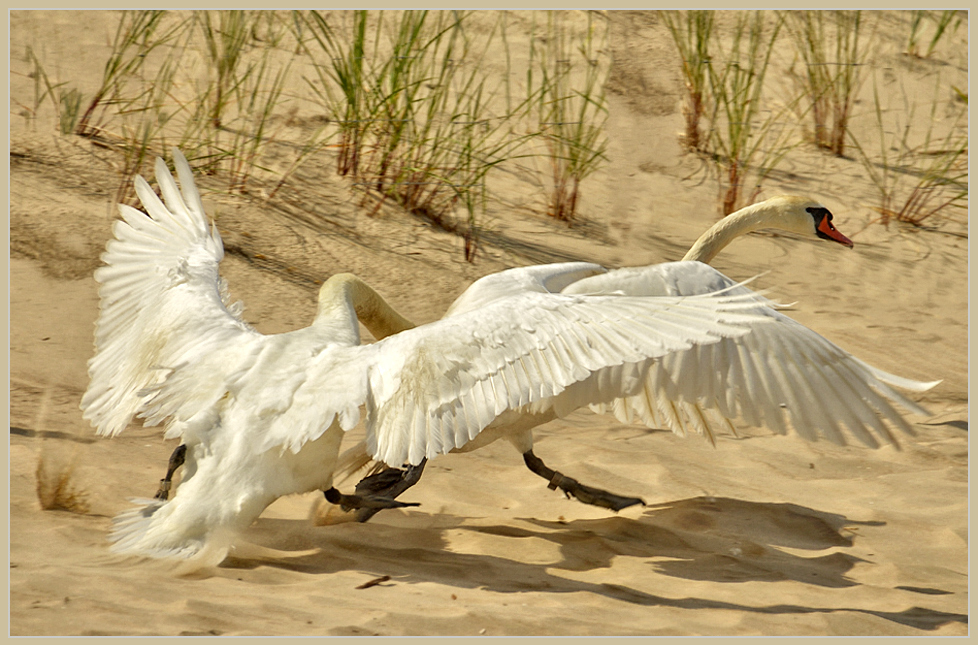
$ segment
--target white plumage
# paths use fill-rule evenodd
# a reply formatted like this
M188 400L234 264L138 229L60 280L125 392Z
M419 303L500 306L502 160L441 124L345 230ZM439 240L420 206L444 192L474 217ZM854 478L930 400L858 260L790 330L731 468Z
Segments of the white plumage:
M278 496L330 488L342 433L358 423L363 405L370 455L391 464L411 463L464 446L498 418L528 408L540 414L637 395L644 378L633 368L678 351L742 335L773 319L765 300L741 287L693 296L641 296L556 293L551 291L605 271L595 264L574 263L517 269L490 276L473 285L468 308L435 323L397 333L373 345L360 345L357 317L391 320L377 294L349 276L334 276L322 286L316 319L308 328L277 335L261 335L241 320L217 271L224 251L216 228L209 227L186 159L173 152L180 188L160 159L155 170L165 205L141 177L135 187L147 215L124 205L96 277L100 285L101 310L95 338L96 352L89 365L90 385L82 400L83 413L103 435L118 435L136 415L153 424L166 421L166 437L180 437L187 448L184 477L172 501L145 501L120 517L113 537L117 551L158 557L179 556L204 564L220 562L237 532L245 528Z
M902 378L867 365L808 328L769 307L764 312L774 324L757 326L751 334L677 352L640 366L646 375L642 390L635 395L617 399L609 404L591 406L598 412L608 411L624 422L638 420L652 427L667 427L682 435L689 425L712 438L714 428L725 428L733 418L786 435L790 423L803 438L813 441L821 437L845 445L847 432L872 448L880 446L878 438L896 446L897 441L883 419L911 435L913 430L891 401L916 414L926 416L928 412L890 387L895 386L919 392L935 386L939 381L925 383ZM691 295L725 289L734 294L747 291L703 263L686 261L632 269L621 269L570 284L564 293L595 293L614 289L632 296Z
M825 438L842 445L850 436L875 449L882 441L899 446L890 426L912 435L914 430L894 404L924 417L927 411L895 390L894 386L920 393L940 382L921 382L902 378L871 367L821 336L768 306L754 310L771 323L754 325L751 333L664 354L661 358L630 362L598 372L568 387L552 406L530 405L501 415L460 451L474 450L505 437L524 455L531 470L559 483L563 475L530 464L539 460L533 453L533 428L586 404L598 413L611 413L624 423L640 422L649 427L666 428L682 436L691 430L714 441L718 431L734 432L735 421L785 434L793 427L806 440ZM852 247L852 242L833 227L831 214L822 204L801 197L779 196L745 208L721 220L700 237L682 261L608 271L553 285L566 295L615 294L636 297L696 296L720 292L747 295L751 292L705 264L735 238L753 230L775 228ZM477 310L487 303L522 290L522 272L504 272L475 283L449 307L446 318ZM556 485L586 502L617 509L642 501L637 498L621 498L593 488L579 496L575 479ZM339 472L350 475L369 461L366 443L361 443L344 453ZM401 319L401 329L412 325ZM596 503L595 492L604 498ZM384 337L386 329L374 335Z

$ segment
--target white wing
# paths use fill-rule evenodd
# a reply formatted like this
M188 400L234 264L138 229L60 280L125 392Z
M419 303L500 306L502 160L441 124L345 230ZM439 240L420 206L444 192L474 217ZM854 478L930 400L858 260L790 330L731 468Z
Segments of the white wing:
M790 424L804 438L815 441L820 435L842 445L846 441L845 429L868 446L878 447L877 436L895 445L896 441L883 419L911 435L913 430L891 401L916 414L927 416L928 412L893 389L891 385L921 392L940 382L923 383L895 376L865 364L818 334L769 307L759 311L776 323L757 327L748 335L725 339L715 344L698 346L633 366L635 370L645 375L641 392L593 407L599 412L610 411L625 423L637 418L650 427L666 427L682 435L690 428L711 437L717 428L733 429L731 421L739 418L752 426L765 426L785 435ZM623 293L636 296L693 295L729 287L731 295L746 290L707 265L697 262L676 262L631 269L623 269L575 282L564 289L564 293Z
M711 431L704 415L713 410L724 422L737 416L785 432L784 409L799 432L811 439L820 433L841 441L839 421L872 446L875 433L894 441L880 417L908 431L909 427L887 398L915 412L924 412L887 385L924 389L930 385L900 379L865 365L806 328L775 312L763 299L706 266L689 262L602 274L598 265L574 263L517 269L487 277L462 295L447 318L364 347L338 347L320 327L266 337L249 328L227 305L226 289L216 270L224 252L216 229L209 229L185 158L174 152L182 192L160 160L156 168L165 206L140 177L135 188L149 216L125 206L96 278L100 283L101 313L96 333L96 353L89 366L91 381L81 406L102 434L117 434L136 413L153 422L171 418L170 434L214 423L218 402L229 395L248 421L248 443L259 452L277 446L295 451L320 435L336 418L345 430L358 422L360 404L366 404L369 449L379 459L396 465L463 446L505 410L555 410L560 414L583 404L605 405L623 419L636 415L648 423L682 429L689 425ZM350 323L340 311L337 325ZM570 282L562 294L550 293Z
M387 464L418 463L422 459L463 446L504 411L535 405L539 408L554 405L565 392L581 405L633 393L642 382L620 366L659 357L699 344L746 333L748 324L756 324L763 317L740 312L758 307L755 295L735 296L716 294L687 297L572 296L548 293L536 279L522 293L501 297L478 308L385 339L363 350L375 352L370 370L366 420L368 451ZM553 265L551 271L566 271L566 265Z
M102 258L106 265L95 271L95 278L100 284L100 312L95 335L96 354L89 362L90 383L81 403L85 418L91 420L101 434L115 435L123 430L134 415L147 412L148 401L155 395L162 395L161 386L176 369L193 365L195 373L209 373L215 376L209 380L191 379L191 386L169 389L166 404L158 410L163 416L179 413L186 419L224 394L219 379L235 361L244 357L246 347L262 337L237 316L239 307L228 307L226 286L218 274L218 265L223 256L223 245L215 226L209 229L189 165L179 151L173 151L182 190L178 187L162 160L157 160L156 175L166 206L140 176L136 178L135 189L148 215L126 205L120 205L122 219L113 226L115 239L110 241ZM238 347L241 355L216 350Z

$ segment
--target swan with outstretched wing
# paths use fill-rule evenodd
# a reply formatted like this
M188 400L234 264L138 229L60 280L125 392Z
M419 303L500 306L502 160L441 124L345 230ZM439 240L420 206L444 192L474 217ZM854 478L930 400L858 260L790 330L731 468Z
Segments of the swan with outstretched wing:
M901 410L925 417L929 412L893 388L922 392L940 383L905 379L870 366L809 329L770 307L756 310L773 323L755 327L750 334L725 338L713 344L701 344L657 358L620 366L633 390L622 397L611 391L597 396L593 385L599 378L584 379L571 388L585 393L571 405L542 410L527 406L501 416L474 440L459 450L474 450L502 437L508 439L522 455L529 469L572 498L616 511L644 501L585 485L547 466L534 452L532 429L585 404L595 411L612 413L623 422L639 422L651 428L667 428L680 435L693 431L714 440L721 431L735 432L735 423L768 428L783 435L793 429L807 440L827 439L841 445L853 437L874 448L883 443L899 445L891 427L912 435L912 427ZM588 295L611 294L644 297L694 296L717 292L748 294L747 290L706 264L736 237L758 229L778 229L816 240L828 240L850 248L854 244L834 227L832 214L820 203L803 197L779 196L747 207L720 220L696 241L682 261L613 270L574 280L561 287L562 294ZM477 310L489 303L522 290L523 273L533 268L499 273L474 284L448 308L445 318ZM356 490L395 497L419 480L423 463L413 460L406 469L390 468L366 477ZM345 451L339 469L344 475L354 473L371 461L366 442ZM392 329L364 319L365 324L377 339L385 337ZM358 509L357 518L364 522L379 509ZM411 328L411 323L398 315L397 330Z

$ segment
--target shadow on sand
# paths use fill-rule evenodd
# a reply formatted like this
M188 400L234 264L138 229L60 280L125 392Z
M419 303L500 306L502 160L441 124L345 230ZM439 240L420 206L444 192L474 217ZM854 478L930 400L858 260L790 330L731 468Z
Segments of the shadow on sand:
M859 525L882 526L883 522L862 522L792 504L760 503L719 497L697 497L651 507L637 520L616 516L601 519L557 522L523 518L506 525L477 525L462 517L418 512L403 513L397 526L349 523L317 528L302 520L260 519L245 536L249 542L283 552L284 558L229 557L224 568L249 569L266 566L316 575L352 569L406 583L433 582L463 588L480 588L503 593L539 592L562 593L590 592L629 603L692 609L718 609L786 615L843 612L865 613L921 630L932 630L951 622L968 623L968 616L914 606L890 612L851 607L809 607L789 604L758 606L693 597L667 598L617 584L592 583L556 576L552 570L585 571L610 567L615 556L649 559L650 573L715 583L796 581L835 589L860 584L845 575L861 559L840 551L806 558L783 550L779 547L817 552L853 546L853 532L846 528ZM530 564L502 557L449 550L448 531L467 531L513 539L513 553L521 552L520 540L539 539L559 544L561 560L544 564ZM897 587L909 592L936 595L950 593L943 590ZM288 552L303 551L302 555L287 557Z

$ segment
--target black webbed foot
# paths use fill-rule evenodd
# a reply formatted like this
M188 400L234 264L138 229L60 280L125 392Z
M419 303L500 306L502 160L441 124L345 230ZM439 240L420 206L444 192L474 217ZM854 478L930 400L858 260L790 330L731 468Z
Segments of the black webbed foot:
M417 466L408 466L403 469L389 468L361 480L357 485L355 491L359 495L372 495L390 499L394 499L419 481L427 461L426 457ZM382 508L361 508L356 511L356 520L362 523L367 521Z
M616 511L638 504L646 505L642 499L634 497L626 497L617 495L604 490L584 485L576 480L551 469L530 450L523 454L526 465L533 472L549 481L548 487L553 490L560 488L568 498L572 497L584 503Z
M171 486L172 477L177 468L184 464L187 447L185 444L181 444L174 450L169 459L167 472L164 478L160 480L160 486L154 498L159 500L166 501L168 497Z
M395 508L400 508L421 505L417 503L410 503L400 502L392 498L373 495L358 495L360 494L349 495L343 494L335 488L332 487L324 492L325 499L330 503L340 505L344 511L357 510L371 510L372 514L384 509Z
M394 468L387 468L387 469L364 478L356 485L355 492L360 495L371 494L378 494L390 497L394 497L388 493L395 486L403 481L405 474L405 470Z

